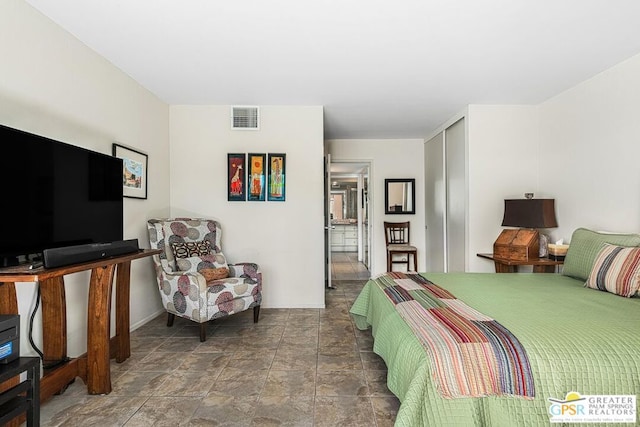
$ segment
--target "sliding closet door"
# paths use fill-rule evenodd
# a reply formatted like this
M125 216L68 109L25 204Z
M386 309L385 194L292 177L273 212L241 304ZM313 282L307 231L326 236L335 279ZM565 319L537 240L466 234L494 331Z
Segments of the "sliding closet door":
M445 136L446 180L447 184L446 197L446 263L448 272L465 272L466 244L466 173L465 150L465 120L461 119L445 130Z
M445 203L446 191L444 171L444 134L440 133L426 143L425 148L425 189L426 259L426 272L445 272Z

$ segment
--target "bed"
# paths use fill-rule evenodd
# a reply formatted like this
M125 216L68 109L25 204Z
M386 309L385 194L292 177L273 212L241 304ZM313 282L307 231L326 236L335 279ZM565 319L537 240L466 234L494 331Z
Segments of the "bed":
M499 396L444 398L436 384L432 361L425 347L385 293L383 282L395 279L383 276L368 281L350 310L359 329L371 328L374 339L373 351L384 359L388 369L387 386L401 401L395 426L549 426L551 399L562 401L571 391L584 395L634 395L640 402L640 297L633 291L634 296L627 298L614 293L585 287L585 280L592 280L593 270L599 266L602 272L602 254L604 246L640 246L640 236L630 235L606 235L579 228L573 235L563 274L519 273L504 274L484 273L422 273L418 275L450 293L470 307L500 323L518 339L526 351L535 390L532 397ZM640 250L632 249L638 259ZM630 279L638 280L637 274Z

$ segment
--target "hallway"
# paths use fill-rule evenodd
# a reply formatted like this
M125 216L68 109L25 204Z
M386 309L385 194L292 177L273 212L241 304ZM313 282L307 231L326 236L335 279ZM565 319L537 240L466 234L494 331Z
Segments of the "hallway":
M370 272L362 262L358 262L357 256L357 252L332 252L331 256L332 280L341 281L366 280L370 278Z

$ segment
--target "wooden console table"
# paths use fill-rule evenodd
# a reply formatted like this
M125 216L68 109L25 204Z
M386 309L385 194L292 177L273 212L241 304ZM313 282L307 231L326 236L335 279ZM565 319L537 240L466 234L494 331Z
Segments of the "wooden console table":
M478 253L476 256L494 261L496 273L513 273L518 271L518 266L526 265L527 266L533 266L533 273L554 273L557 266L561 265L565 262L561 260L553 260L546 258L537 258L524 261L509 260L495 257L490 253Z
M39 282L42 302L44 375L41 381L40 397L42 401L65 389L77 376L85 382L89 394L107 394L111 392L110 359L114 357L119 364L130 357L130 313L129 309L130 289L130 265L132 260L151 256L162 251L145 249L134 253L73 265L49 269L40 268L29 270L16 267L0 270L0 314L18 314L15 282ZM87 353L77 358L71 359L67 357L67 330L65 292L63 276L68 274L91 270L88 300L87 335ZM114 275L116 279L116 335L110 339L110 320L112 287Z

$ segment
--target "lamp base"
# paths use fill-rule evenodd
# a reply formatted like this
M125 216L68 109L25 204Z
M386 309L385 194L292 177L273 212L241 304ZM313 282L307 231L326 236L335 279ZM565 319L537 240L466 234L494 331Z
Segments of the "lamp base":
M539 256L540 258L544 258L548 257L549 253L548 247L549 237L543 233L539 233Z
M517 261L527 261L539 258L539 231L531 229L504 229L494 243L494 250L493 257L502 259Z

